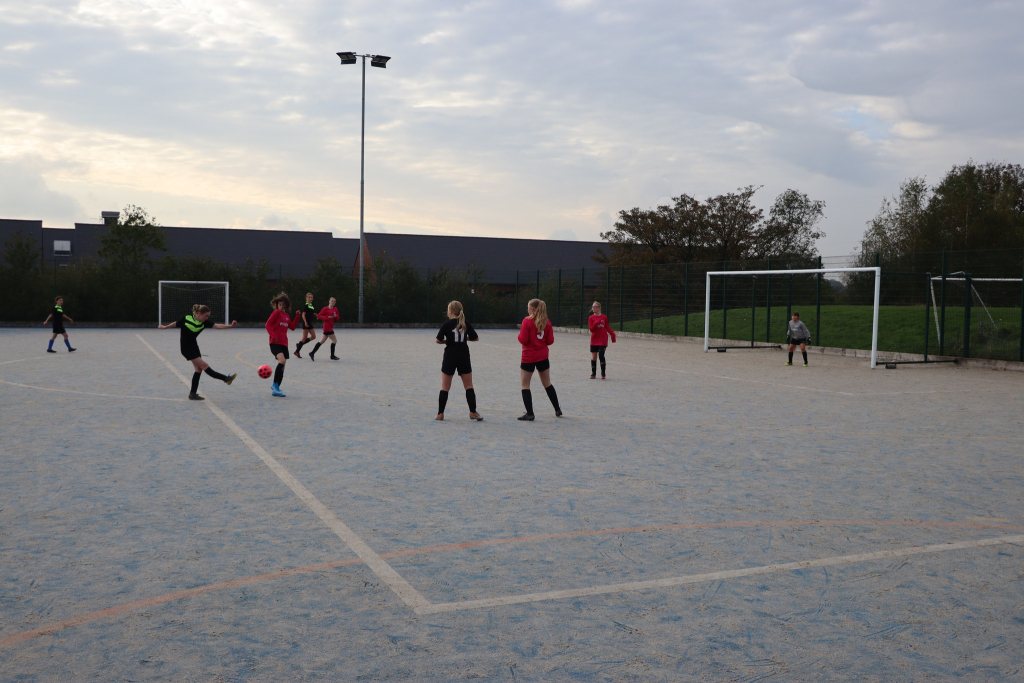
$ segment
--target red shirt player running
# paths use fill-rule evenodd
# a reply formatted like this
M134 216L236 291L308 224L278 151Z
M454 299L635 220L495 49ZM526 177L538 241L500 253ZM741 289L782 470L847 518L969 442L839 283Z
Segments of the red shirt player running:
M335 350L337 341L334 331L334 323L340 320L340 315L336 305L336 297L330 297L328 306L324 307L316 316L323 324L323 336L308 355L311 361L315 360L314 356L317 351L327 339L331 339L330 354L330 360L341 360L335 354Z
M269 334L270 350L278 361L272 385L272 395L278 397L286 397L280 388L283 377L285 364L289 356L287 332L296 328L298 317L293 319L289 313L291 304L288 296L283 292L272 299L271 304L274 310L266 322L265 327Z

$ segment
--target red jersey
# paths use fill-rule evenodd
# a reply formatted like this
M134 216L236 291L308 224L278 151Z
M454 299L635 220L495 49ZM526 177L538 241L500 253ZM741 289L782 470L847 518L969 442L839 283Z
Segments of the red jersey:
M265 325L269 335L269 340L271 344L288 345L287 330L294 330L298 321L298 316L294 320L287 312L280 310L274 310Z
M317 314L317 318L323 321L323 334L332 334L334 330L334 325L335 321L340 321L340 315L337 308L325 307Z
M590 344L593 346L607 346L609 334L613 343L616 342L616 336L610 325L609 321L606 315L602 314L600 315L591 315L588 322L591 333L591 339Z
M539 333L532 317L525 317L522 323L518 339L522 346L522 363L535 363L547 359L549 355L548 346L554 343L553 329L550 319L546 324L543 333Z

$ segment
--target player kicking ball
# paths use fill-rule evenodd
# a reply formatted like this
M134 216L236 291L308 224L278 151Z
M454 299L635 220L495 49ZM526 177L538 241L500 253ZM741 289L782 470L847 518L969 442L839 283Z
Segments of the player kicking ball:
M787 330L788 358L787 366L793 366L793 356L796 346L799 344L803 359L803 366L807 368L808 360L806 346L810 341L810 336L809 331L805 324L801 321L799 313L793 312L791 321L789 321Z
M215 323L209 320L211 311L207 305L195 304L191 315L187 315L173 323L158 326L160 330L175 328L181 328L180 341L180 350L183 357L193 365L194 371L192 379L189 400L201 401L205 399L197 393L201 376L204 372L211 377L224 382L230 386L237 377L237 372L228 376L214 370L202 359L201 354L197 341L198 336L206 329L210 328L219 329L229 329L237 326L237 321L233 321L229 324Z

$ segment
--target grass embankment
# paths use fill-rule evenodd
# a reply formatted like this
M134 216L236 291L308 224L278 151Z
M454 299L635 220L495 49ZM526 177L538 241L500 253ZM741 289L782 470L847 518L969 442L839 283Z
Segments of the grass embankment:
M870 349L873 307L853 305L822 305L820 335L816 336L817 324L815 307L800 307L801 318L811 332L815 345L856 349ZM1021 313L1018 308L989 308L994 324L982 308L971 310L971 356L1015 360L1019 358ZM923 354L925 346L925 306L881 306L879 310L879 350ZM709 336L747 342L751 340L751 309L729 309L725 317L721 309L711 311ZM755 342L780 344L785 342L787 318L785 306L771 308L770 334L768 338L768 308L759 308L754 311L753 338ZM689 314L688 326L683 315L654 317L655 334L704 336L704 312ZM963 350L963 308L947 307L945 323L946 336L944 352L948 355L961 355ZM934 309L928 311L928 353L939 353ZM624 330L647 333L651 331L650 319L625 322ZM723 317L727 318L727 329L723 335ZM619 330L619 323L613 322L614 329Z

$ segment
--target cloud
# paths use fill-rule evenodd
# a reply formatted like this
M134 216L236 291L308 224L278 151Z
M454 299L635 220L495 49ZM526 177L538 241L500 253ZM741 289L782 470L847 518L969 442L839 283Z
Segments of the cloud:
M77 200L67 195L51 190L40 172L43 164L37 160L27 159L19 161L0 159L0 216L7 218L42 219L49 226L60 227L60 223L71 222L83 216L85 212Z
M570 229L560 229L552 232L548 235L548 239L552 240L575 241L578 239L574 231Z

